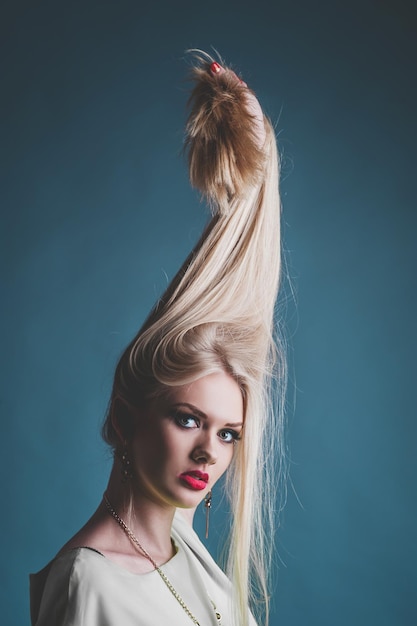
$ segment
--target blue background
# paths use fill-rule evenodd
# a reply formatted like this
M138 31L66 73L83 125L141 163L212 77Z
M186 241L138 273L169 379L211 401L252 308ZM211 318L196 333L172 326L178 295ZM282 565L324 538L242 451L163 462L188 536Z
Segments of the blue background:
M215 48L243 74L276 124L283 162L284 235L289 279L286 285L290 365L288 435L292 459L288 501L277 538L276 579L271 626L409 626L417 623L416 594L416 331L416 31L411 1L226 2L215 4L163 1L143 6L134 0L69 2L4 2L1 21L1 273L2 287L1 464L2 488L1 611L4 624L28 624L27 574L40 569L97 506L107 479L111 458L99 436L117 358L195 241L207 217L190 185L181 151L187 94L185 48ZM219 531L211 533L213 550Z

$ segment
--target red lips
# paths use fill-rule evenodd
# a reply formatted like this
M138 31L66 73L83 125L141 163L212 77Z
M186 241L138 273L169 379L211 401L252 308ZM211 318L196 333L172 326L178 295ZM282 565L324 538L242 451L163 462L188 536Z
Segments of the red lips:
M191 471L182 473L179 477L181 481L182 481L188 486L193 489L198 490L202 490L206 488L209 478L209 474L196 470Z

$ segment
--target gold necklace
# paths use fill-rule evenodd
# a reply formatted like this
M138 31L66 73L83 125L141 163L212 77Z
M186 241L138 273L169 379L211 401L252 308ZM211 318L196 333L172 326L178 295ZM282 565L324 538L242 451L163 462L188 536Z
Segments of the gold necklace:
M196 626L200 626L199 622L190 610L180 595L176 590L165 574L150 555L124 521L117 513L111 504L105 492L103 496L104 502L109 512L116 521L121 527L135 547L149 560L169 590L192 621ZM221 615L217 610L212 600L211 602L218 622L218 626L221 626L220 619L221 621Z

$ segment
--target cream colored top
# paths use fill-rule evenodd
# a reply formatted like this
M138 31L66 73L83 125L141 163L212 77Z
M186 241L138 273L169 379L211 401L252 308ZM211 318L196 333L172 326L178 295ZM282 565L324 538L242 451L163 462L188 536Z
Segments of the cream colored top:
M140 575L130 572L91 548L81 547L67 551L56 558L38 573L30 576L31 598L31 626L159 626L166 624L173 626L191 626L193 622L170 591L156 571ZM171 534L178 549L176 554L161 568L201 626L230 626L232 622L231 615L231 583L214 561L193 530L181 515L177 512ZM216 617L213 602L221 616L220 622ZM256 626L251 615L250 626Z

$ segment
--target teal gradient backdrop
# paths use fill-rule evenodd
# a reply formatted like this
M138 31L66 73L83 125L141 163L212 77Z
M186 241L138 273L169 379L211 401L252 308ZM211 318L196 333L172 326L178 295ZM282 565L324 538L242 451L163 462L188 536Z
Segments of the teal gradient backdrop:
M96 507L106 483L111 458L99 436L117 358L195 241L206 219L205 209L189 186L181 148L187 94L185 48L213 46L238 68L257 93L277 127L283 161L284 233L288 271L287 327L290 338L289 441L292 462L288 502L277 537L276 578L271 626L411 626L416 624L416 366L416 158L416 38L411 1L226 2L212 6L194 2L72 1L11 2L2 9L1 187L2 371L1 379L2 555L0 594L5 625L28 624L28 572L40 569ZM214 553L220 528L210 538ZM212 517L223 520L222 504Z

